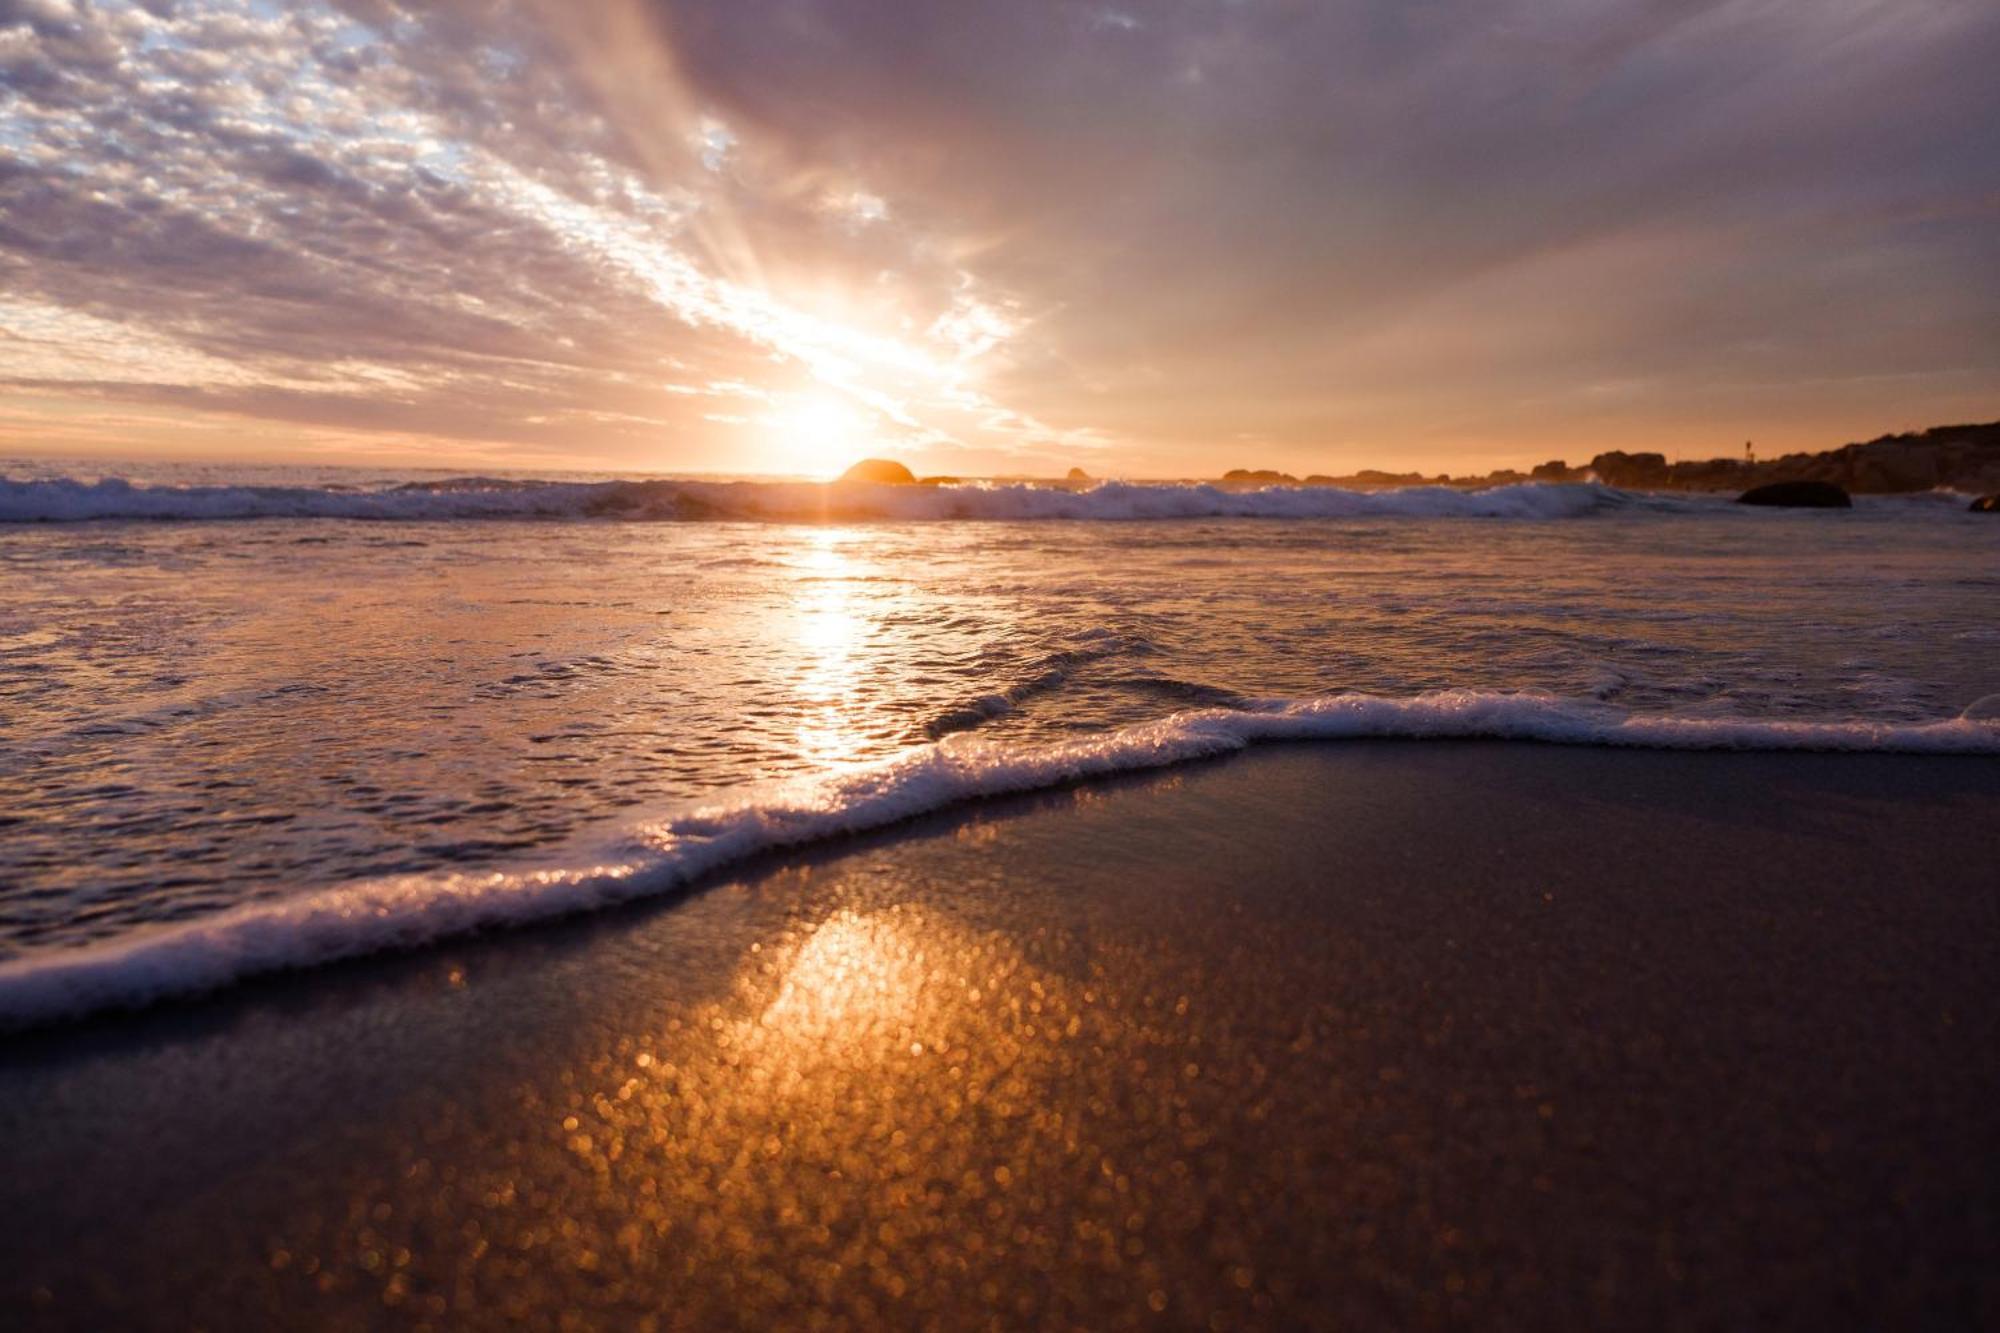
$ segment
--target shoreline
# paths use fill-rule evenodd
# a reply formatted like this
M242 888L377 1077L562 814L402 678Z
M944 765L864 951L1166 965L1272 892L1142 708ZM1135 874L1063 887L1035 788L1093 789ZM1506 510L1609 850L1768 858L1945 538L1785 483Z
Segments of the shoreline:
M890 760L804 782L784 782L612 828L523 864L495 863L449 872L381 877L259 902L110 940L0 960L0 1034L181 1001L281 972L306 971L373 954L405 952L488 931L524 928L646 900L672 900L770 860L907 823L969 804L1155 771L1271 745L1408 739L1622 747L1669 752L1849 753L1979 757L2000 756L2000 730L1982 716L1903 724L1691 717L1619 712L1579 701L1498 692L1448 691L1406 698L1338 694L1292 701L1283 708L1196 710L1078 740L1020 751L980 743L927 745Z
M1988 983L2000 946L1990 875L2000 844L2000 758L1608 750L1501 742L1273 744L1225 759L975 804L737 868L694 895L255 982L198 1001L0 1039L0 1145L12 1165L0 1306L28 1327L427 1317L463 1324L583 1322L767 1326L824 1307L839 1321L1437 1325L1974 1323L2000 1315L1999 1200L1985 1154L2000 1130L2000 1006Z

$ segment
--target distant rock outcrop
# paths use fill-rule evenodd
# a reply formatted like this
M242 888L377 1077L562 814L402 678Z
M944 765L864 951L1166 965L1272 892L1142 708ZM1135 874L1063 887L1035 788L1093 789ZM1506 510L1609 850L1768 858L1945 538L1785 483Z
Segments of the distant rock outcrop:
M1665 455L1655 453L1628 454L1622 451L1612 451L1595 456L1589 465L1589 471L1603 484L1624 489L1651 489L1669 485L1669 470Z
M1441 474L1435 477L1428 477L1420 473L1392 473L1375 469L1366 469L1344 476L1313 474L1304 479L1303 485L1337 487L1349 489L1375 489L1446 483L1450 478Z
M1756 506L1818 508L1852 508L1852 502L1848 492L1840 486L1827 482L1806 480L1777 482L1752 488L1738 497L1738 503Z
M1359 483L1373 485L1423 485L1428 479L1422 474L1414 472L1395 474L1375 469L1364 469L1354 474L1352 479Z
M1989 513L2000 513L2000 493L1981 496L1973 500L1969 506L1970 512Z
M876 459L864 459L853 465L842 474L839 480L843 482L864 482L880 484L915 484L917 479L910 469L901 463L890 460Z
M1095 480L1085 470L1079 467L1072 467L1067 472L1065 480L1074 483Z
M934 475L920 478L918 484L926 486L937 486L958 485L962 484L962 479L956 476L946 475Z
M1447 485L1465 488L1490 487L1530 481L1544 483L1596 481L1620 489L1723 492L1750 492L1778 483L1819 482L1843 494L1842 504L1853 494L1916 492L1944 488L1980 494L1987 513L2000 503L1991 493L2000 492L2000 422L1936 427L1925 431L1886 436L1818 453L1794 453L1773 459L1727 458L1670 462L1661 452L1600 452L1581 468L1559 458L1539 464L1526 474L1507 468L1480 476L1431 476L1366 469L1344 477L1314 473L1300 481L1290 474L1268 469L1232 469L1220 479L1220 486L1237 488L1300 484L1364 490L1419 485ZM1080 480L1080 469L1072 469L1070 480Z
M1602 483L1628 489L1742 490L1783 481L1821 481L1854 493L1906 493L1943 487L1982 492L2000 489L2000 422L1938 427L1923 432L1888 436L1815 454L1798 453L1764 461L1724 458L1668 464L1662 454L1607 452L1593 459L1588 468Z

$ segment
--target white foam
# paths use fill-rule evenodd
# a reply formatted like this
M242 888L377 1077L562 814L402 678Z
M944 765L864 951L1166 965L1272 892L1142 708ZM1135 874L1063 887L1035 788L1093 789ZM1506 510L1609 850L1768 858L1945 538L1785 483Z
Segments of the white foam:
M1170 765L1264 742L1356 738L1485 738L1657 748L2000 755L2000 720L1977 706L1958 719L1925 724L1753 720L1629 713L1607 705L1536 695L1446 690L1404 699L1349 695L1263 704L1249 711L1196 710L1090 739L1026 751L959 735L891 761L652 819L560 863L533 868L383 878L284 900L255 903L210 917L82 947L32 955L0 964L0 1026L17 1027L221 987L247 977L554 917L672 891L755 854L881 827L967 800Z
M204 520L320 518L433 521L484 518L768 519L964 520L1146 520L1228 518L1357 518L1377 516L1553 519L1584 516L1609 509L1717 507L1715 499L1638 496L1601 486L1528 483L1476 490L1432 486L1376 491L1294 486L1239 490L1199 484L1104 483L1083 491L1027 484L973 484L946 486L683 481L538 483L482 479L368 491L300 486L150 486L117 479L0 479L0 523L108 520Z

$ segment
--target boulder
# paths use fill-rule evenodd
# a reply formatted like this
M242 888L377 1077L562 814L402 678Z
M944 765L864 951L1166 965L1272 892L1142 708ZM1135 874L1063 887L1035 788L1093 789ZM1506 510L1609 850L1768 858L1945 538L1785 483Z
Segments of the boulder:
M1079 467L1073 467L1068 470L1065 479L1070 482L1087 482L1094 479L1085 470Z
M1985 513L2000 513L2000 493L1981 496L1973 500L1969 507L1970 512Z
M916 484L917 478L903 463L880 459L864 459L853 465L842 474L839 480L843 482L864 482L880 484Z
M962 484L962 479L956 476L946 475L936 475L920 478L918 484L926 486L954 486Z
M1232 469L1224 474L1222 480L1229 483L1269 485L1286 484L1297 484L1297 479L1289 474L1267 469Z
M1738 496L1738 503L1757 506L1817 508L1852 508L1852 501L1846 490L1837 485L1822 481L1803 480L1777 482L1755 487Z

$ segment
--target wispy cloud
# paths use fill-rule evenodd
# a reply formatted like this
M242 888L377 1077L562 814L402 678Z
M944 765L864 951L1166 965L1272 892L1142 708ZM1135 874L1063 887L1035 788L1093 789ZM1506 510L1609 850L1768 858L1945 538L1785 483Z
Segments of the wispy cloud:
M0 381L18 393L203 419L292 422L337 445L341 430L597 464L723 468L796 464L771 422L832 394L887 448L920 451L948 470L1031 465L1090 447L1142 470L1202 470L1247 435L1276 463L1455 459L1547 439L1621 442L1770 421L1804 433L1961 414L2000 393L2000 129L2000 14L1968 0L1708 0L1698 5L1356 0L1318 6L1034 1L889 7L852 0L614 0L582 7L546 0L14 1L0 10ZM14 410L6 438L29 439L34 413Z

